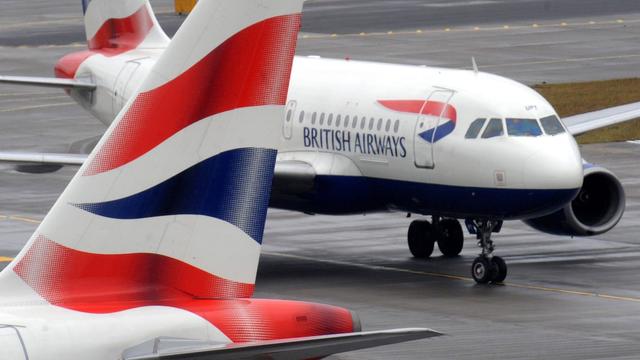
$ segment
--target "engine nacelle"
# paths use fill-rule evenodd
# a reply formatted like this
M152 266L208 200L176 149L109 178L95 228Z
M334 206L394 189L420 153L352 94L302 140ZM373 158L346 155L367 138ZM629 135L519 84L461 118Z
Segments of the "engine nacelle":
M584 171L584 183L579 193L574 200L563 208L554 213L539 218L524 220L526 224L542 232L558 235L583 236L597 235L609 231L620 221L625 209L625 194L621 183L615 175L605 168L587 165Z

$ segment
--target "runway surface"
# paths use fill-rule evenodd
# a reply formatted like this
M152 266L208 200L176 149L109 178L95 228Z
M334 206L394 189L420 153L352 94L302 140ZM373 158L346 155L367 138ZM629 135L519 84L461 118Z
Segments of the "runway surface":
M359 312L365 329L424 326L447 333L445 337L335 356L334 359L512 359L549 358L564 359L637 358L640 351L640 278L637 274L640 259L640 144L623 143L582 146L585 159L607 167L621 177L627 193L627 211L621 223L611 232L585 240L543 235L518 222L511 222L495 237L497 251L510 265L506 286L476 286L470 278L469 267L478 250L472 237L467 236L462 257L444 260L437 251L429 261L414 261L407 252L405 235L410 220L398 213L342 217L312 216L276 210L269 212L256 296L308 300L345 306ZM305 8L305 33L300 36L299 53L468 68L472 54L488 70L529 83L616 78L640 75L640 5L635 1L341 1L309 1ZM80 50L79 1L29 1L0 0L0 75L49 75L56 59L67 52ZM105 129L58 90L4 86L0 90L0 147L5 150L81 151L88 140ZM13 166L0 165L0 262L15 256L73 175L73 167L42 175L17 172ZM174 27L183 20L170 14L169 1L152 1L162 11L161 21Z

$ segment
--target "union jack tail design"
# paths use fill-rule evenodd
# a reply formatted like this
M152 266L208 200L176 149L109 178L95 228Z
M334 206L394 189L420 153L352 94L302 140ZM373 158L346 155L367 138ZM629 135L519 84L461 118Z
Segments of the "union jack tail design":
M86 35L88 44L90 50L101 50L111 54L115 54L138 48L164 48L169 43L169 39L160 26L150 5L148 0L82 0Z
M152 304L160 304L167 299L184 296L202 299L225 299L250 297L253 292L276 154L276 147L300 22L301 1L297 0L207 0L199 2L139 89L112 124L87 160L40 225L25 248L0 276L0 282L7 287L18 284L55 305L81 310L89 303L109 304L97 311L105 312ZM87 18L94 7L121 1L93 0L87 8ZM148 1L122 1L139 5L148 10Z

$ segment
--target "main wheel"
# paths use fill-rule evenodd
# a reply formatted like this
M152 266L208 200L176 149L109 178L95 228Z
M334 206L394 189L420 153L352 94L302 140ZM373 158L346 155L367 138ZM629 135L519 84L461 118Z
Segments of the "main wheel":
M493 277L492 282L499 283L503 282L506 278L507 274L507 267L506 263L502 258L497 256L493 256L491 260L491 262L495 270L494 279Z
M443 255L447 257L451 257L458 256L463 249L464 241L464 236L462 228L458 220L454 219L442 219L438 225L439 227L439 235L437 240L438 246Z
M493 266L491 262L487 257L483 256L479 256L473 261L471 271L472 276L477 283L481 284L485 284L491 281L494 277L494 270Z
M434 247L434 243L431 224L425 220L415 220L410 225L408 232L408 244L411 254L416 258L427 258L432 254Z

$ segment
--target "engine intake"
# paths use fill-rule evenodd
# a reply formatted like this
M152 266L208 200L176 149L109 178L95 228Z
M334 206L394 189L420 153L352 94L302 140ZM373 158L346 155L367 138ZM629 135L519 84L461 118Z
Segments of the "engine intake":
M538 218L530 219L523 221L528 225L542 232L558 235L583 236L591 236L606 232L613 228L620 220L625 210L625 194L621 183L615 175L605 168L589 165L585 167L583 185L576 198L563 208L554 213Z

